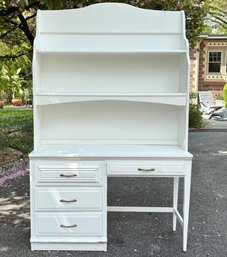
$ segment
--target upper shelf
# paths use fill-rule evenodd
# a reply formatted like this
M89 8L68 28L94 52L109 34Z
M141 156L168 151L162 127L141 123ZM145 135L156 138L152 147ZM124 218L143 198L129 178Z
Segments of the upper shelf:
M45 105L65 103L75 102L90 101L105 101L109 100L128 101L146 102L166 104L174 105L179 106L185 106L187 102L187 94L183 93L159 93L141 94L137 93L131 94L126 94L120 93L122 94L104 93L100 94L94 93L85 94L67 93L45 93L35 92L35 105Z
M87 49L86 51L75 49L76 50L70 49L62 49L58 48L60 49L37 49L37 53L44 54L67 54L86 55L156 55L154 54L163 55L169 55L184 54L188 52L185 50L171 50L167 49L159 50L161 49L153 50L140 50L136 49L136 50L131 49L127 51L128 50L110 49L106 49L94 50L90 49L89 52Z
M185 34L185 17L183 11L156 11L134 7L126 4L114 3L101 3L82 8L68 10L54 11L38 11L37 18L37 30L34 48L35 52L46 53L62 53L105 54L132 54L163 53L161 52L172 54L186 53L188 50L188 43Z
M152 54L159 53L176 54L187 53L186 43L179 33L169 33L165 34L159 33L129 33L125 32L125 34L119 33L77 33L41 33L37 35L34 48L37 53L60 53L93 54Z

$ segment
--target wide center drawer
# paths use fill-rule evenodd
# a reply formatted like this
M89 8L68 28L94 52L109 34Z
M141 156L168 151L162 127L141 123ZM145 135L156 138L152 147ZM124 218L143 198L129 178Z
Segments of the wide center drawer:
M67 237L65 236L88 237L88 236L95 237L102 236L103 232L103 217L102 213L57 213L35 213L35 234L38 236L46 236Z
M107 175L110 176L136 176L140 177L153 176L162 176L183 175L187 173L185 172L190 171L190 169L191 161L180 160L170 161L156 160L158 161L147 161L141 160L143 161L108 161L107 164Z
M60 187L48 188L44 187L44 188L37 187L35 190L35 207L36 211L45 211L50 210L67 211L101 211L103 203L103 189L100 187L95 187L89 188L85 187L79 188L58 188Z
M41 183L51 182L52 183L56 182L57 183L87 183L102 184L102 174L104 170L104 164L101 162L55 162L51 161L41 162L35 162L36 182Z

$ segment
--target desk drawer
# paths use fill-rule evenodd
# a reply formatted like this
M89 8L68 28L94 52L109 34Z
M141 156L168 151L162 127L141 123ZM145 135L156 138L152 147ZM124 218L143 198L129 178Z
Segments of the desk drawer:
M108 176L131 176L146 177L153 176L184 175L190 168L189 162L183 161L110 161L108 162L107 163L107 172Z
M53 182L60 183L87 183L102 184L103 163L95 162L55 162L48 161L44 162L36 162L36 181L39 183Z
M45 211L49 210L60 211L101 211L102 209L103 193L103 189L99 187L87 188L88 187L76 188L58 188L54 187L54 188L49 187L49 188L43 187L45 188L35 188L35 203L36 211Z
M62 213L58 214L52 213L35 213L35 234L38 236L48 236L65 237L69 236L70 237L74 236L79 237L86 237L90 236L93 237L97 237L102 236L103 232L103 215L100 213L79 213L81 214L75 213Z

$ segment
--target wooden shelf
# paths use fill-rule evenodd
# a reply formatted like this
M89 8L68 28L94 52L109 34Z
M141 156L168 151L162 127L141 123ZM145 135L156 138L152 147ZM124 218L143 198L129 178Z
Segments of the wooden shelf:
M116 51L112 50L106 50L106 51L103 49L99 51L94 51L90 50L86 51L81 51L77 50L73 51L68 49L36 49L36 52L39 54L60 54L65 55L69 54L82 55L153 55L158 54L165 55L184 54L188 53L187 52L187 50L180 50L178 49L174 50L164 49L154 50L140 51L136 49L134 51L132 50L128 51L124 50L120 51L118 48Z
M94 93L85 94L67 93L46 93L37 92L35 95L35 105L45 105L65 103L75 102L90 101L106 101L110 100L117 101L126 101L147 102L165 104L175 105L180 106L185 106L187 102L187 93L152 93L140 94L142 93L134 94L128 94L104 93L100 94Z

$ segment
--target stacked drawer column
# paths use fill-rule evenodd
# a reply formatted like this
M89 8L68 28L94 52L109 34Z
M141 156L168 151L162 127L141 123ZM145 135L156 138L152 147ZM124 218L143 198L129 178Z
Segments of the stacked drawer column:
M33 250L49 250L53 249L62 250L106 250L106 174L104 162L68 161L60 160L56 161L48 159L49 160L32 160L31 165L32 169L31 176L35 184L31 184L31 208L32 236L31 241Z

